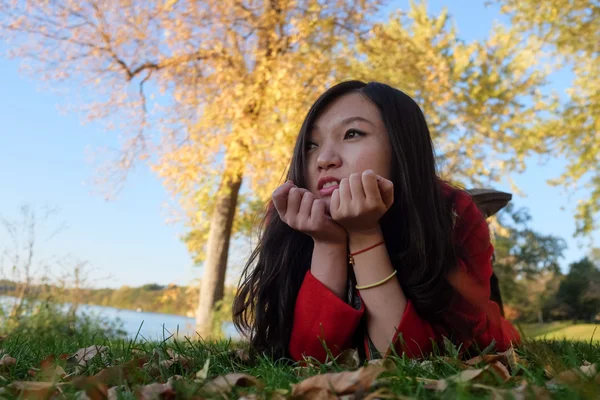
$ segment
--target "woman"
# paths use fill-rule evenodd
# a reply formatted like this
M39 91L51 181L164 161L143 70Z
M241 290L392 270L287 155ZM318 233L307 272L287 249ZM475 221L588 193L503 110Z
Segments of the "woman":
M275 191L264 222L261 239L245 268L234 306L234 321L238 329L249 336L254 349L280 357L290 356L297 361L308 355L324 361L328 349L334 356L349 347L358 347L364 357L375 358L395 352L415 357L428 355L434 343L442 344L444 336L466 349L485 348L494 340L501 351L521 339L514 327L501 316L499 306L490 300L491 259L493 251L486 221L467 193L444 182L437 176L432 142L423 113L409 95L383 84L349 81L336 85L323 94L310 109L300 131L292 158L287 181Z

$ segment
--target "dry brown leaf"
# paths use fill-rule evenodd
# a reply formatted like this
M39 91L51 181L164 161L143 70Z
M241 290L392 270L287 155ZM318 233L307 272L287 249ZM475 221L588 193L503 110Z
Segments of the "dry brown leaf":
M6 340L7 336L0 335L0 343L4 342Z
M141 367L146 363L147 359L140 358L138 359L134 359L122 364L103 369L94 376L98 381L109 386L115 386L124 384L125 382L130 383L139 382L143 379L143 375Z
M359 356L357 350L350 348L340 353L335 359L335 363L339 366L344 368L353 369L357 368L360 364ZM325 364L329 366L333 364L333 361L331 361Z
M385 371L384 367L376 365L370 365L362 367L355 371L348 371L337 373L331 373L313 376L308 378L301 382L292 386L292 397L302 396L309 391L315 389L324 389L332 391L336 395L340 395L352 393L359 391L366 391L371 387L378 376Z
M513 374L517 371L518 367L518 365L520 361L513 347L511 346L504 352L497 353L503 357L501 360L507 367L509 367L510 372Z
M114 386L108 389L107 400L118 400L119 396L119 392L122 390L123 386Z
M494 374L505 382L512 378L507 368L499 361L495 361L494 363L486 365L484 368L478 369L469 368L447 378L438 380L430 380L430 382L426 383L425 388L438 391L442 391L446 390L451 382L459 384L479 379L488 374ZM422 381L424 380L420 379L418 380Z
M439 391L443 391L447 389L449 385L449 382L460 383L464 383L472 380L476 378L481 375L484 371L484 369L469 369L462 371L458 374L449 377L444 379L437 380L433 380L433 382L426 384L424 388Z
M235 357L240 361L245 362L243 363L248 362L251 360L250 353L249 349L245 348L243 348L235 351Z
M226 375L217 377L204 385L202 389L207 392L214 393L219 393L223 394L228 393L236 386L243 387L248 387L255 386L259 388L263 387L262 382L250 375L242 373L231 373Z
M135 394L137 399L144 400L176 399L176 393L167 384L159 383L153 383L148 385L142 386L136 390Z
M419 366L424 370L428 372L433 372L434 370L434 366L433 361L429 360L424 360L426 361L422 361Z
M493 355L487 354L488 355L481 356L477 356L466 361L465 360L465 364L469 366L473 366L482 363L489 364L497 361L502 359L504 357L501 355L497 354Z
M87 396L90 400L103 400L107 399L108 395L108 387L94 377L77 376L73 378L71 382L73 386L79 389L84 391Z
M385 371L391 371L396 369L396 365L394 361L390 358L383 358L379 359L369 360L368 364L382 367Z
M302 398L304 400L335 400L339 398L328 390L323 388L314 388L307 391L307 392L303 393Z
M16 359L7 354L4 354L0 359L0 367L7 367L12 366L16 364Z
M54 382L64 378L67 374L61 365L55 365L56 358L54 355L50 355L40 362L40 368L31 368L27 373L32 376L37 377L39 381L49 381Z
M209 371L210 365L210 358L208 358L205 362L203 368L196 373L196 377L195 381L202 382L207 379Z
M411 398L404 396L396 394L391 391L387 388L381 388L369 394L362 398L362 400L388 399L403 400L412 400Z
M493 372L505 382L511 379L511 375L507 368L504 364L499 361L496 361L495 363L489 364L487 369Z
M569 370L563 371L558 374L551 380L546 384L550 385L561 384L566 385L570 385L579 383L583 378L588 379L596 375L596 382L600 384L600 374L598 374L597 368L596 364L585 364L578 368L573 368Z
M167 369L171 367L172 365L179 364L186 369L190 369L193 368L194 364L193 360L174 352L170 347L167 351L169 358L161 361L157 364L162 368ZM153 357L154 360L159 360L159 354L155 350Z
M520 400L534 399L539 400L552 400L552 395L546 388L529 385L526 382L521 385L510 389L500 389L492 386L480 384L474 384L472 387L491 391L493 400L503 400L507 399Z
M70 356L67 360L68 362L77 364L80 367L86 367L88 362L99 354L108 351L108 346L101 346L95 345L84 348L79 349L76 353Z
M16 393L20 398L29 399L47 399L49 398L58 391L57 387L54 383L50 382L42 382L20 381L13 381L8 387L16 392Z

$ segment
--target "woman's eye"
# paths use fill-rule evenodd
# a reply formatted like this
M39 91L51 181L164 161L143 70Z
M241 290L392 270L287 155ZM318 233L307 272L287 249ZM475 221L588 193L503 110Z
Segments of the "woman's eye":
M317 147L318 147L316 143L312 142L310 142L310 141L306 143L306 150L311 150Z
M364 133L354 129L351 129L346 132L344 139L352 139L358 137L365 136L365 134Z

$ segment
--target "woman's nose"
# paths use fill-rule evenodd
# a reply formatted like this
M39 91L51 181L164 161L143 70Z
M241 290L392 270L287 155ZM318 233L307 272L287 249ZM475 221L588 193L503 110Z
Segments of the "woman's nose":
M339 167L341 164L341 158L339 154L333 147L330 146L325 148L323 147L319 150L321 150L317 159L318 167L320 169L324 169L326 170L332 168Z

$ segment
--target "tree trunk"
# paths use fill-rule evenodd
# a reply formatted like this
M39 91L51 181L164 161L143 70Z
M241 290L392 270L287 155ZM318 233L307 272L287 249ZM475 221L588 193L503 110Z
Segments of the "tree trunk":
M223 298L225 278L228 258L228 252L233 222L237 205L238 195L242 181L242 176L235 176L224 181L219 189L211 219L207 247L206 259L204 263L204 271L201 281L199 302L196 314L196 332L203 338L209 337L212 330L213 315L215 304Z
M543 324L544 320L543 319L543 314L542 310L538 310L537 315L538 322L539 324Z

